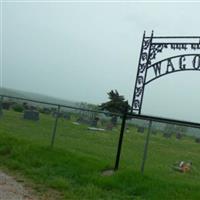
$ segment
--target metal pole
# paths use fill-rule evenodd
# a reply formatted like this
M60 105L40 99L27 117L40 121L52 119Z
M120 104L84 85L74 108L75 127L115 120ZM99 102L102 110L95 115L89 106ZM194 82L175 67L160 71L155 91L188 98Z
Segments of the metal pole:
M1 96L0 105L0 118L3 114L3 105L2 107L3 100L3 96Z
M58 107L55 121L53 130L51 143L51 147L53 147L55 138L55 135L56 133L58 120L60 111L60 105L58 105Z
M144 148L143 161L142 159L141 171L142 175L144 173L144 169L145 163L147 156L147 152L148 148L149 140L150 135L152 126L152 122L150 119L149 123L147 135L145 144Z
M126 123L127 114L128 108L128 106L127 106L124 113L121 125L121 127L119 139L117 152L116 157L115 165L114 170L117 171L119 166L120 157L122 144L124 132L125 127Z

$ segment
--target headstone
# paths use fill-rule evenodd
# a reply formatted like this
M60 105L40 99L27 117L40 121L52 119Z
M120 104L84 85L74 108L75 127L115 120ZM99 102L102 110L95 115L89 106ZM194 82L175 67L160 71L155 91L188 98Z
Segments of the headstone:
M97 124L98 127L103 127L104 125L103 121L100 119L99 120Z
M51 107L51 112L53 113L57 111L57 109L53 107Z
M44 114L50 114L51 112L52 111L48 108L43 108L42 111Z
M63 113L63 118L67 120L70 120L71 118L70 114L68 113Z
M37 121L39 120L39 112L37 111L29 110L25 110L24 113L24 119L32 120Z
M176 133L176 139L181 139L182 138L182 134L180 133Z
M3 97L1 97L0 102L0 118L3 114L3 110L2 105L3 101Z
M158 131L155 130L151 131L152 136L153 135L156 135L158 133L156 132Z
M144 127L138 127L137 132L142 133L144 133Z
M81 118L83 117L79 117L77 120L77 123L81 123L83 119Z
M195 138L195 142L197 143L200 143L200 138Z
M129 127L126 127L125 131L126 129L126 133L129 133L130 132Z
M30 109L29 108L28 104L26 103L28 102L23 102L23 108L26 110Z
M57 117L61 117L62 115L62 113L56 111L52 113L52 116L56 118Z
M6 110L9 110L11 105L9 102L3 102L2 104L2 108Z
M29 109L32 110L37 110L37 108L35 106L31 105Z
M91 126L93 127L97 127L97 126L99 119L100 118L96 117L91 121Z
M82 124L91 125L91 123L92 121L87 118L81 117L80 116L77 120L78 123Z
M111 119L111 122L113 126L116 126L117 122L117 116L113 116Z
M112 131L112 130L114 126L112 123L109 123L108 125L107 123L106 130L111 131Z
M0 101L0 118L3 114L2 105Z
M165 132L163 133L163 137L168 138L169 138L173 135L171 133Z

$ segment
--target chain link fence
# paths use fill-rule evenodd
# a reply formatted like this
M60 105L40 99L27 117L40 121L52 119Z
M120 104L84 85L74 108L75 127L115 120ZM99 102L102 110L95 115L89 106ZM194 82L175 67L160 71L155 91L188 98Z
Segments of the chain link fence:
M143 117L138 117L132 113L124 112L124 114L110 113L101 111L96 108L88 106L85 104L80 104L75 107L20 98L7 96L1 96L0 111L0 120L1 132L26 142L62 150L67 152L76 153L81 156L82 155L101 161L101 167L113 168L117 170L119 166L123 168L132 168L144 171L145 161L149 171L153 171L161 165L168 165L179 159L192 160L196 160L195 155L188 153L184 153L186 144L192 149L194 143L200 143L200 135L198 127L194 128L186 128L184 122L166 120L159 118L152 118L147 116ZM113 124L112 116L116 116L117 122ZM178 152L184 152L174 154L174 148ZM193 125L198 126L198 124L185 124L189 126ZM173 145L173 151L169 148ZM159 157L161 153L163 156Z

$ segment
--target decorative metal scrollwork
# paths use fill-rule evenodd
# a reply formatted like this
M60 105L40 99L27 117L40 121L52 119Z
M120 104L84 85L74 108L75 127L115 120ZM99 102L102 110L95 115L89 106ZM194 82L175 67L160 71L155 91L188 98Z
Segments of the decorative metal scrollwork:
M144 51L146 48L147 50L150 45L150 39L144 39L143 43L143 47Z
M135 101L134 99L133 105L133 109L137 110L138 109L140 108L140 101L136 99Z
M136 96L138 97L142 94L143 90L143 87L139 87L137 88L136 89Z
M141 52L138 68L138 74L136 78L136 82L134 95L134 99L132 104L133 110L135 110L139 112L140 106L141 108L141 104L143 93L143 87L146 73L148 60L149 60L149 55L151 44L151 39L149 38L145 38L144 36L143 40Z
M141 59L143 60L141 61L146 61L148 56L147 52L143 52L145 53L142 53Z
M149 65L151 62L150 61L156 58L157 53L158 53L162 52L164 48L168 48L169 47L165 44L153 44L152 43L150 52L150 56Z
M144 63L140 63L139 66L139 72L142 73L143 73L146 68L146 65L148 64Z
M142 76L138 76L137 82L139 83L137 84L143 84L144 78Z

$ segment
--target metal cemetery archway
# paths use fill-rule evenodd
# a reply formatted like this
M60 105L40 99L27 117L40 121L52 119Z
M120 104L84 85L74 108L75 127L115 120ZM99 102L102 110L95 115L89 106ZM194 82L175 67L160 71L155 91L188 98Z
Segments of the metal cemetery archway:
M173 37L153 37L153 31L150 37L146 37L144 32L142 43L137 73L136 78L134 91L132 105L132 112L140 115L142 107L144 91L146 85L155 80L163 76L167 75L171 73L182 71L200 71L200 53L194 53L200 49L200 37L183 37L179 36ZM165 58L161 59L157 61L156 59L159 54L164 55L163 51L166 49L175 52L180 51L181 53ZM192 53L184 53L189 51L189 49ZM190 65L187 65L186 62L190 62ZM193 41L187 41L191 39ZM196 42L193 40L199 40Z
M120 156L123 137L127 114L133 118L148 120L149 122L148 131L144 148L144 153L141 168L143 174L147 152L152 123L153 121L176 124L185 126L192 127L200 128L200 123L191 122L178 120L162 118L153 116L149 116L141 114L144 93L146 85L157 79L169 74L182 71L200 71L200 36L185 36L187 37L179 36L169 36L165 37L163 36L159 37L154 35L152 30L151 36L147 37L144 31L142 42L135 84L131 109L131 113L127 113L127 110L125 111L122 122L117 152L115 164L115 170L117 170L119 165Z

